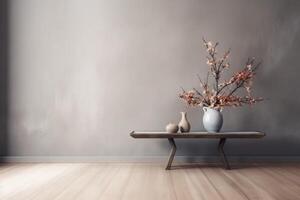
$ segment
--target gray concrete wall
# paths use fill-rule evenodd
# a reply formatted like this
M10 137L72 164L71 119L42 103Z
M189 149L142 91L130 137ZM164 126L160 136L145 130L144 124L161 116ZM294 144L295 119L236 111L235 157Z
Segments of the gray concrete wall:
M299 90L300 14L300 1L258 0L251 1L241 0L186 0L107 0L10 0L8 21L9 27L9 66L7 83L0 83L5 95L9 97L7 114L5 108L1 116L8 116L8 122L1 118L3 124L8 123L7 134L2 133L2 155L11 156L150 156L164 156L169 147L167 141L153 140L135 140L129 137L130 130L163 130L167 122L178 122L180 118L179 111L187 111L193 130L203 130L202 121L203 110L189 108L178 99L179 87L190 88L199 86L196 74L204 77L208 68L205 63L206 54L201 41L202 36L221 43L221 50L232 48L231 61L232 67L229 73L238 68L245 62L248 56L254 56L264 61L258 74L255 85L255 94L267 98L264 102L252 107L226 109L223 114L225 120L223 130L259 130L268 133L264 140L239 140L229 141L226 149L231 155L260 156L300 156ZM183 140L178 143L179 150L178 155L216 155L216 141L210 140L189 141Z

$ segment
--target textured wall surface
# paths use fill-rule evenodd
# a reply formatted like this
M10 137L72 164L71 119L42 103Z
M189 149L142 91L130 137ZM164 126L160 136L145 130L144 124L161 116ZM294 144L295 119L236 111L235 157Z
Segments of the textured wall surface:
M265 97L267 100L253 107L226 109L223 114L225 120L223 130L260 130L269 134L264 140L237 140L229 141L226 149L231 155L292 156L299 155L300 147L299 99L300 71L299 59L300 45L300 1L258 0L249 1L243 0L185 0L109 0L11 0L8 6L9 41L7 50L9 55L9 66L7 83L1 84L4 95L8 95L8 111L2 106L2 126L5 130L8 122L7 134L2 136L1 155L13 156L165 156L169 147L167 141L155 140L135 140L129 137L130 130L163 130L167 122L179 122L180 116L179 111L187 111L193 130L203 130L202 121L203 110L189 108L177 97L181 86L185 88L199 87L196 73L205 78L207 68L205 58L206 54L201 41L202 35L209 40L221 42L221 51L232 48L231 61L232 67L229 73L243 65L248 56L254 56L264 61L256 79L254 94ZM216 141L212 140L187 141L182 139L178 144L179 150L178 155L216 155ZM7 122L3 116L9 117ZM3 33L1 37L8 37ZM7 103L4 99L2 105Z

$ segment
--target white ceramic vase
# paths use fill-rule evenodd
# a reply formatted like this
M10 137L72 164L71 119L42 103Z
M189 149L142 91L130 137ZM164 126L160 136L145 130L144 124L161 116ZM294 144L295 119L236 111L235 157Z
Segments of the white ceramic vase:
M181 112L181 120L178 125L179 129L181 133L188 132L190 131L190 126L191 128L190 124L187 119L187 115L186 117L187 113L185 112Z
M207 107L203 107L204 114L203 117L203 124L205 129L209 132L219 132L221 130L223 123L223 117L220 111L218 110Z

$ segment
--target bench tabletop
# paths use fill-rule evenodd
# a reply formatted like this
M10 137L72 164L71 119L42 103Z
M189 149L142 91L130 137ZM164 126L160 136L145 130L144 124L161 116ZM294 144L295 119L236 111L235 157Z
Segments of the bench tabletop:
M265 133L255 131L243 132L220 132L216 133L202 132L198 132L178 133L156 132L138 131L137 131L133 131L129 134L134 138L261 138L265 136Z

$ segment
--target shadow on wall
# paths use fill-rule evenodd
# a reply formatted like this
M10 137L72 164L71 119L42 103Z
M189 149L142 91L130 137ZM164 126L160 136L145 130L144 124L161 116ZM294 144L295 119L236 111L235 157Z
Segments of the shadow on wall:
M255 92L267 99L254 109L247 109L248 114L245 112L240 120L241 122L239 129L244 130L248 130L256 127L260 130L266 132L269 137L265 138L253 153L260 153L266 155L274 154L279 155L299 156L300 148L300 131L299 116L300 110L299 101L300 95L299 90L300 80L299 76L300 70L299 61L298 63L300 48L300 18L299 13L300 4L293 5L285 4L278 9L275 18L276 24L272 25L270 37L265 41L258 45L263 49L255 52L255 56L264 58L262 67L259 70L255 85ZM285 12L289 9L289 13Z
M300 79L300 66L299 62L300 42L300 14L299 16L300 3L296 2L290 4L283 2L275 4L272 8L271 18L274 23L266 23L266 27L262 27L258 30L256 36L251 37L250 42L244 56L253 56L263 61L254 82L254 95L264 97L264 101L252 107L232 108L224 110L225 125L222 130L229 131L234 131L238 130L243 131L253 130L264 131L268 136L260 140L229 140L225 146L228 155L237 156L245 155L252 156L300 156L300 107L299 103L300 95L299 91ZM182 150L183 154L193 155L196 151L199 155L204 151L212 155L217 155L216 147L218 142L212 141L208 146L210 149L206 151L207 147L201 149L201 143L190 144L188 148Z
M8 0L4 0L0 1L0 156L3 156L8 154L8 86L9 82L8 77L8 70L9 60L8 56L9 52L9 47L8 42L9 37L8 30L9 30L8 23L8 9L9 11L8 4Z

